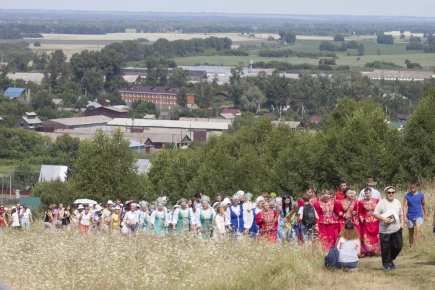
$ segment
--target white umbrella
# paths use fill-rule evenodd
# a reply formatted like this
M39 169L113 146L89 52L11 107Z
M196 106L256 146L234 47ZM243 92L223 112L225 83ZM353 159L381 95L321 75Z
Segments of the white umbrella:
M73 204L92 204L97 203L93 200L87 199L78 199L76 200L75 200Z

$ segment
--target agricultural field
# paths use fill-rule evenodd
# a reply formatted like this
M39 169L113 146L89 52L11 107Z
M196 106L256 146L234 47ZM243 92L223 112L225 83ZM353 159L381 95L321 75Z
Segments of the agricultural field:
M35 51L44 51L49 52L59 49L63 50L69 59L75 53L79 53L84 50L99 50L108 44L125 40L133 40L139 38L145 38L153 42L160 38L165 38L171 41L180 39L205 38L212 36L219 37L227 37L232 39L234 49L243 44L260 44L263 42L267 44L267 36L273 36L276 40L280 36L272 34L257 34L253 37L236 33L194 34L168 33L117 33L102 35L81 35L59 34L43 34L43 39L26 38L25 40L30 43L30 48ZM419 63L424 67L431 67L435 66L435 57L431 54L425 54L421 51L406 51L407 39L401 40L396 38L394 45L390 45L376 44L376 36L352 36L345 39L348 41L354 40L364 44L365 50L365 55L361 57L353 56L347 56L347 52L338 52L337 65L348 65L352 67L362 67L368 62L377 61L383 61L392 62L403 67L406 59ZM258 50L250 50L250 55L246 57L238 56L201 56L177 58L175 59L178 65L188 65L203 64L231 66L237 65L241 61L248 64L251 59L255 62L284 61L294 64L308 63L309 64L318 64L318 59L302 58L291 57L286 60L285 58L264 58L257 55ZM288 46L293 50L299 52L319 52L319 46L322 41L329 41L339 45L341 42L333 42L332 37L326 36L298 36L295 44ZM143 61L135 63L130 63L127 65L139 67L144 65ZM38 40L42 45L34 48L33 43ZM352 54L356 55L356 50L347 50ZM381 52L381 55L376 54L379 48ZM390 34L397 35L396 31ZM405 32L408 38L410 34Z

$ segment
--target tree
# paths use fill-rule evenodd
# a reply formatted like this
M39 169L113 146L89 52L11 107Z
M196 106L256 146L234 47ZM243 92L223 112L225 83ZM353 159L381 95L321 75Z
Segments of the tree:
M31 167L27 164L23 163L20 163L18 167L17 166L13 172L12 177L13 186L18 190L25 189L28 187L32 187L38 180L38 173L32 172L32 171Z
M10 53L9 58L8 64L6 68L7 71L20 72L26 72L28 69L28 63L29 63L31 59L27 54L19 52L12 52L14 53Z
M360 44L358 47L358 56L363 56L365 52L365 49L363 44Z
M286 31L279 31L278 33L280 37L280 41L281 40L287 43L287 44L291 44L295 43L296 39L296 34L294 32L290 31L284 32Z
M186 86L189 80L189 72L180 68L177 67L172 70L172 74L168 82L168 86L172 88L181 88Z
M68 70L66 62L67 58L62 50L57 50L53 52L48 56L48 61L44 69L44 75L46 83L51 86L55 86L59 84L68 78Z
M139 180L136 163L133 152L129 147L129 141L123 139L123 135L118 128L111 136L107 136L102 130L98 130L92 140L86 140L81 142L77 159L74 165L74 171L72 175L73 189L84 197L101 201L117 198L127 198L132 195L138 195L140 190L137 186Z
M334 41L345 41L344 35L342 34L336 34L334 37Z
M406 161L402 163L408 179L417 179L432 178L435 174L435 148L433 145L435 141L435 132L433 128L435 128L435 116L433 112L435 108L435 87L424 88L418 106L408 121L404 131L404 144L403 154L399 159Z
M185 107L187 103L187 92L186 88L182 88L177 94L177 104L182 107Z
M241 108L248 111L252 111L255 113L259 113L262 104L263 104L268 100L258 87L254 86L252 86L243 92L243 93L240 100Z

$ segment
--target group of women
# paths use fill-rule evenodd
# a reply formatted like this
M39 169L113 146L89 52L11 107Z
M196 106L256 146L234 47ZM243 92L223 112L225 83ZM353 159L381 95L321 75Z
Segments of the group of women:
M44 223L46 229L69 229L73 226L79 228L83 234L90 232L106 232L128 234L146 232L161 235L171 234L196 235L203 239L214 239L218 241L225 239L231 239L238 240L242 239L265 240L272 243L279 242L305 243L304 238L299 229L302 221L298 209L305 205L302 198L295 202L289 194L278 198L275 194L262 193L254 200L252 194L240 191L232 196L222 196L218 194L212 204L209 197L197 192L194 198L178 200L172 208L168 206L168 198L162 197L151 203L145 201L137 202L132 198L123 205L119 199L114 203L109 200L105 206L94 204L86 206L80 204L76 210L72 211L71 206L51 205L45 214ZM362 255L376 255L380 253L379 232L379 221L374 218L373 213L378 200L371 198L371 188L364 189L365 199L358 201L356 192L350 189L344 189L345 199L336 199L334 193L328 190L324 190L317 196L313 188L309 187L305 193L305 198L316 211L317 220L313 230L314 237L320 241L325 251L329 250L335 243L341 230L347 221L352 221L360 236Z

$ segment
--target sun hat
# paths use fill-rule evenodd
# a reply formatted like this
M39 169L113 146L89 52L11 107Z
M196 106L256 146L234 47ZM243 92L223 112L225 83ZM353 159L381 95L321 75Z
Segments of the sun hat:
M79 204L78 207L78 209L84 209L84 208L83 204Z
M109 204L113 204L113 202L114 201L110 200L106 203Z
M395 189L395 187L393 186L387 186L384 190L385 194L389 189Z
M95 211L97 212L102 210L102 207L98 205L97 205L94 210Z
M373 178L368 178L365 180L365 184L369 186L373 186L377 185L377 184L376 180L375 182Z
M238 193L239 197L244 195L246 193L244 191L240 190L236 193L237 195Z
M16 206L12 206L11 210L12 209L16 209Z

